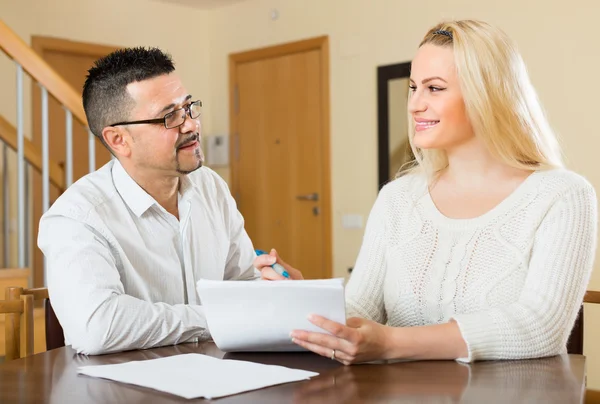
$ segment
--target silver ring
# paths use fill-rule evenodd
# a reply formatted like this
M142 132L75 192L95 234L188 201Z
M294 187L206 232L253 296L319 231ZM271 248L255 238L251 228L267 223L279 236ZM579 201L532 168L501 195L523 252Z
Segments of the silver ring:
M332 351L332 352L331 358L329 359L334 360L336 359L335 357L336 351L334 348Z

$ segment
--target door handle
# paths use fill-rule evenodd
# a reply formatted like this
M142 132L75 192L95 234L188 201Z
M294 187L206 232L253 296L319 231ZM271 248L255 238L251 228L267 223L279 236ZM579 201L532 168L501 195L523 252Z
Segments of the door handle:
M317 193L313 193L311 194L297 195L296 198L297 200L310 201L318 201L319 199L319 194Z

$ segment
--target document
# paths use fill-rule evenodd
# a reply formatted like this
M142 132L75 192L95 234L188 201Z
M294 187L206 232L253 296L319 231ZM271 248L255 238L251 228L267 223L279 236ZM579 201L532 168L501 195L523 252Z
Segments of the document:
M322 280L266 281L225 281L201 280L197 282L197 290L206 315L208 328L216 345L224 352L249 351L304 351L305 349L291 342L290 332L295 329L327 333L308 321L308 315L316 314L346 325L343 278Z
M272 365L267 365L250 362L234 360L224 360L200 354L184 354L156 359L141 361L135 361L118 364L80 367L77 372L88 376L103 378L153 389L180 396L189 399L204 397L208 399L216 398L285 383L305 380L318 375L318 373Z

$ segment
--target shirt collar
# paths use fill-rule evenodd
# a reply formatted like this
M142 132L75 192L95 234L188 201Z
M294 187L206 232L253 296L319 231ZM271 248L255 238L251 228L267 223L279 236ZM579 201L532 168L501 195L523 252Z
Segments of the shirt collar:
M121 197L132 211L139 217L147 211L152 206L157 203L152 196L151 196L132 179L117 159L114 159L114 162L112 170L113 181L116 188Z
M185 201L189 200L192 196L193 183L192 182L189 177L189 175L184 175L180 177L179 191L180 199L184 201Z
M118 160L114 158L114 164L112 170L113 181L118 192L131 210L140 218L148 209L154 205L162 209L155 199L136 183L125 170ZM180 178L180 185L178 194L178 201L186 201L190 199L192 195L193 184L186 174Z

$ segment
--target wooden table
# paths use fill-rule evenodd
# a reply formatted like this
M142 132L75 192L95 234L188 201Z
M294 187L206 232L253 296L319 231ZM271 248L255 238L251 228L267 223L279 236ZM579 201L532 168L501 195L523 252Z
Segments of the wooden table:
M535 360L495 362L482 362L466 365L451 361L407 362L357 365L346 367L328 359L309 353L250 353L224 354L211 343L198 344L194 343L148 350L89 357L78 355L69 346L0 365L0 403L171 403L196 402L201 400L188 400L149 389L76 374L77 366L121 363L134 360L144 360L186 353L201 353L221 358L239 359L268 364L274 364L319 372L319 376L307 381L281 385L218 399L218 404L239 403L272 403L417 402L438 403L460 402L489 404L494 403L540 402L547 403L577 403L583 401L585 386L585 356L567 355Z

